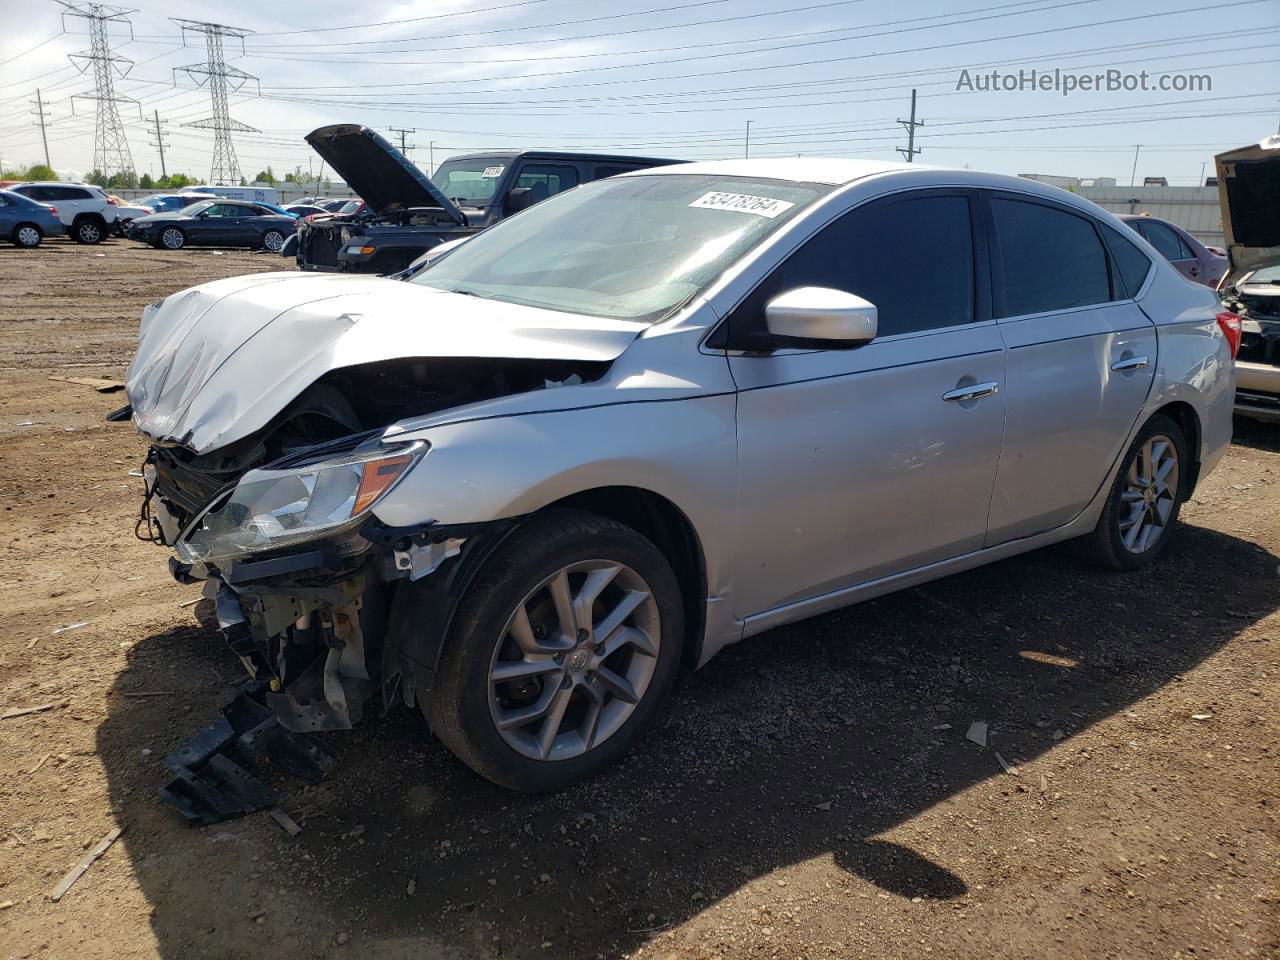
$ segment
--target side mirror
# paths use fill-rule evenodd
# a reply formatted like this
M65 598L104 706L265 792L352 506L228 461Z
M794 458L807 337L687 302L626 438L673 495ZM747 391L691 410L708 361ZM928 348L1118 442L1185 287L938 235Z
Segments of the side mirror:
M769 301L765 308L766 328L771 336L806 342L802 345L824 348L862 346L876 338L878 323L877 309L875 305L856 295L834 289L818 287L801 287L781 294Z
M532 188L527 187L516 187L508 191L504 203L504 214L510 215L531 207L534 201Z

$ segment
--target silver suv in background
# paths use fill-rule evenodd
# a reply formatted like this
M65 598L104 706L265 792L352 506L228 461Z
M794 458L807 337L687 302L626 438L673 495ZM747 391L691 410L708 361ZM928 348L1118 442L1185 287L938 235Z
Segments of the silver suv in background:
M117 218L117 205L103 190L93 185L56 182L29 182L13 185L9 190L41 203L55 206L69 235L81 244L98 244L112 232Z
M362 275L263 274L213 281L146 309L127 387L136 428L150 441L144 521L154 539L174 547L174 576L205 582L225 637L265 690L264 701L291 731L349 728L373 697L422 709L434 733L464 762L498 784L529 791L558 789L619 759L652 720L681 668L703 666L723 647L784 624L1064 540L1112 570L1145 568L1167 547L1182 504L1228 447L1239 323L1207 288L1187 283L1147 242L1090 201L1024 179L866 160L780 159L683 164L624 174L560 193L474 236L403 280Z

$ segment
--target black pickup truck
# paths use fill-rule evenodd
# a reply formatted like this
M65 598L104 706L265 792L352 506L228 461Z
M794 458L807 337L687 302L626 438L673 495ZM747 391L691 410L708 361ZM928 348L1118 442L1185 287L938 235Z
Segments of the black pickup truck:
M306 140L366 203L360 214L315 218L302 223L282 253L295 256L300 270L387 273L399 272L424 253L442 243L472 234L563 190L620 173L679 162L668 159L545 151L498 150L452 158L442 164L430 179L377 132L358 124L324 126L307 135Z

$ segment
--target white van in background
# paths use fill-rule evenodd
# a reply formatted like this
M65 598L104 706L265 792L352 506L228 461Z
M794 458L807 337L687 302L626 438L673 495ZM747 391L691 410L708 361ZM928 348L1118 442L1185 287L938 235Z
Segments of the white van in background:
M229 199L253 202L268 203L279 206L280 199L278 190L270 187L242 186L214 186L200 185L181 188L179 194L190 194L213 195Z

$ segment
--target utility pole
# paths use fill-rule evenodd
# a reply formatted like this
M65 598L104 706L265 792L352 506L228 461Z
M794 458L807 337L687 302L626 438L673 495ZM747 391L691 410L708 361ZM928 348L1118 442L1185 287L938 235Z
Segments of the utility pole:
M749 158L750 136L751 120L746 120L746 131L744 149L744 159Z
M165 162L164 151L166 144L163 137L162 124L158 114L158 110L154 110L155 139L150 145L158 149L162 173L162 178L167 178L167 172Z
M906 148L896 148L897 152L903 155L907 163L913 162L913 157L921 153L921 149L914 148L915 129L920 126L924 126L924 122L916 119L917 113L916 109L917 103L917 90L912 88L910 120L899 119L896 121L906 129L908 136L908 144Z
M69 59L83 75L92 65L95 84L94 93L75 94L71 97L73 112L76 98L96 100L94 167L105 176L119 174L132 175L134 171L131 155L118 109L118 103L137 103L131 98L117 97L114 91L114 79L126 77L134 61L111 54L107 26L110 22L129 25L132 42L132 28L127 16L134 10L77 0L57 0L64 7L63 20L69 15L89 21L91 42L89 51L68 55Z
M407 135L418 132L412 128L407 129L399 128L388 128L393 134L397 134L400 142L400 152L407 157L408 151L416 148L416 144L407 144L406 139Z
M432 139L429 143L429 168L428 175L429 177L433 176L435 171L434 158L434 142Z
M1131 175L1131 181L1130 186L1133 187L1136 183L1136 169L1141 145L1135 145L1135 151Z
M46 166L52 169L48 145L46 130L46 123L41 91L37 87L35 103L36 109L32 111L33 115L37 116L37 123L41 131Z
M223 48L223 37L230 37L242 40L254 31L208 22L171 18L181 29L185 45L188 32L203 34L206 42L207 60L203 63L174 69L176 87L176 73L179 69L194 79L198 86L208 85L211 95L212 117L182 124L186 127L214 130L214 145L210 177L210 184L238 184L242 178L231 136L232 132L259 132L254 128L231 118L229 112L228 91L238 91L250 80L257 82L257 78L237 68L226 66Z

